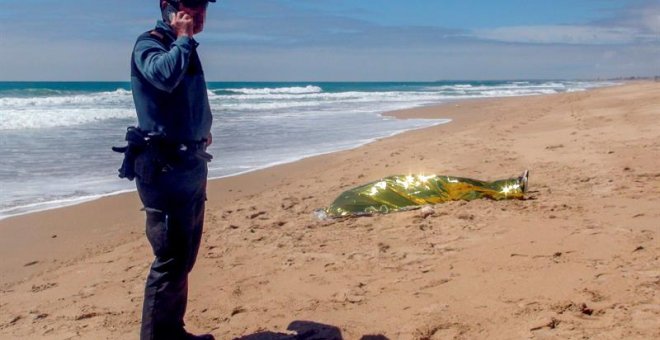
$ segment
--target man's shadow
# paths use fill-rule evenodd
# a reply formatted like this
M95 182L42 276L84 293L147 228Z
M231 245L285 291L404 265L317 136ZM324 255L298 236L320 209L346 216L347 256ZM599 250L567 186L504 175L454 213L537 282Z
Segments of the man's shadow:
M236 338L233 340L343 340L341 332L339 328L334 326L308 321L292 321L286 329L295 333L296 334L279 333L267 331L251 334ZM388 338L382 335L365 335L360 338L360 340L389 340Z

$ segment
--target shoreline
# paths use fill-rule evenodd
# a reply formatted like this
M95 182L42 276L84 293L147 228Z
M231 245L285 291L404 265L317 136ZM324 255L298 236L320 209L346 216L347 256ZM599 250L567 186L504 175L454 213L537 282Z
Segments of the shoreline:
M136 190L132 188L128 188L105 193L90 194L86 196L64 198L43 202L27 204L5 208L0 211L0 221L17 216L21 216L33 213L72 206L86 202ZM370 139L347 148L341 148L325 152L312 153L263 165L247 170L231 174L219 176L209 177L209 180L241 175L246 173L284 164L298 161L309 157L313 157L346 150L351 150L384 138L389 138L401 133L421 129L451 122L450 121L435 124L425 127L408 129L396 132L380 137ZM487 97L447 99L443 102L419 105L393 111L386 111L378 114L382 117L392 117L391 112L406 110L412 110L420 108L450 105L455 102L496 99L505 98L543 95L545 94L518 94L514 95L504 95L500 97ZM589 87L574 91L568 91L564 93L587 91L591 89L621 85L621 83L615 83L611 82L595 87ZM428 119L438 120L442 120L441 116ZM15 211L19 211L14 213L5 214L4 211ZM35 209L29 208L35 206L39 207Z
M385 136L371 139L351 147L324 152L310 154L267 164L243 171L226 175L211 177L208 178L209 181L234 177L274 167L297 162L308 158L322 156L338 152L353 150L383 139L390 138L403 133L429 128L439 125L451 123L451 119L435 118L428 118L428 120L436 120L440 122L428 126L398 131ZM70 207L108 197L136 192L136 189L124 189L118 191L57 200L7 208L6 210L20 209L35 205L54 205L56 206L40 208L33 210L7 215L0 215L0 222L7 219L47 211ZM422 107L432 107L445 105L449 103L437 103ZM393 111L389 111L379 115L386 116ZM419 107L408 108L402 110L411 110ZM60 202L65 202L60 205ZM455 101L461 101L460 99Z
M108 196L114 195L126 190L133 190L133 186L118 180L118 179L110 174L110 177L98 178L98 180L107 183L104 189L99 190L93 189L88 191L88 188L94 188L94 186L88 186L84 188L79 188L80 192L73 186L63 186L67 188L62 191L58 191L56 187L51 195L44 193L40 195L34 192L31 194L23 194L19 188L14 188L18 194L10 199L6 203L8 207L3 207L0 213L0 220L36 212L74 205L83 202ZM345 147L346 143L342 143L331 150L325 152L322 147L319 151L304 153L304 150L300 150L299 155L278 161L273 159L271 163L254 167L248 171L253 171L272 166L299 160L300 159L353 148L372 142L379 139L391 137L397 133L391 134L384 134L380 137L374 138L367 140L356 140L352 142L353 146ZM572 86L570 81L564 83L560 82L560 84L544 82L536 86L552 88L550 91L568 91L581 89L585 90L593 87L591 86L603 87L616 85L610 82L592 83L587 81L586 83L576 82ZM456 101L469 100L476 100L470 97L469 93L465 93L465 98L460 99L452 98L446 98L441 100L441 102L432 104L419 104L409 103L410 106L404 109L412 109L418 107L442 105ZM527 90L520 89L512 91L518 96L524 96L527 91L535 92L534 86L529 85L529 82L523 82L527 85L522 86ZM231 169L237 173L227 175L218 173L211 172L213 178L222 178L228 176L239 175L246 172L239 167ZM503 83L493 87L495 90L501 86L507 89L517 88L518 83ZM511 93L494 91L498 93L487 93L486 96L500 95L504 97L510 97ZM481 84L473 85L477 93L480 93ZM384 111L378 115L382 117L386 117L388 111ZM266 88L264 89L254 89L251 91L264 90L270 90ZM315 85L308 85L304 88L315 87ZM82 192L86 192L84 196L80 196ZM472 88L471 84L465 88ZM322 88L318 87L318 90L322 92ZM26 179L29 185L31 180ZM224 168L230 167L229 163ZM295 88L299 90L303 88L299 87ZM401 127L404 131L407 128ZM526 86L531 86L528 90ZM419 90L429 90L423 88ZM442 88L447 87L444 84ZM433 82L428 85L432 86ZM264 82L264 86L268 85ZM441 99L442 96L436 99Z
M282 332L293 320L309 320L337 327L349 340L368 334L380 334L393 339L418 339L424 336L482 338L613 336L641 339L659 335L658 259L659 213L655 211L660 200L656 159L660 154L660 132L655 124L660 101L657 83L644 82L551 95L478 99L384 113L399 118L450 118L453 122L405 132L352 149L308 158L236 176L209 181L206 224L203 244L193 276L187 322L192 330L210 330L226 339L263 331ZM142 232L144 221L135 192L104 198L74 206L0 220L0 271L0 295L5 316L0 317L1 336L54 339L78 336L102 339L134 337L138 326L142 287L151 254ZM314 221L312 210L328 204L343 190L386 175L428 172L491 180L516 174L530 167L530 199L519 201L489 201L455 202L434 206L434 215L423 217L414 211L337 221ZM558 319L558 327L542 326Z

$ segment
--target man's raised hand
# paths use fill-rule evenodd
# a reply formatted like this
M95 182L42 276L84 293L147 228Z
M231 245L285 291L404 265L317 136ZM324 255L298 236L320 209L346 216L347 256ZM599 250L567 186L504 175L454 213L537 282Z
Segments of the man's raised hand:
M175 32L178 37L186 36L192 38L193 36L193 29L194 25L193 18L188 14L182 11L178 11L172 18L171 25Z

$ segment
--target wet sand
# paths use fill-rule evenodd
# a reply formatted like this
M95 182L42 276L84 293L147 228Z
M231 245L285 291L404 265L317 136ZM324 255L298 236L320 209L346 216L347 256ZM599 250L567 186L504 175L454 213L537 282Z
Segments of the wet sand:
M606 338L645 339L660 338L660 124L660 83L645 82L588 91L544 96L481 100L392 112L396 117L451 118L451 123L397 135L356 149L316 157L210 183L204 239L191 280L187 325L192 332L212 331L218 339L293 339L292 334L315 334L316 338L371 339L561 339ZM134 192L69 207L0 220L0 339L137 339L144 281L151 259L139 202ZM489 180L519 175L525 169L530 169L530 191L527 200L454 202L435 206L432 216L416 211L332 221L316 221L312 210L328 205L341 191L388 175L415 173L454 175Z

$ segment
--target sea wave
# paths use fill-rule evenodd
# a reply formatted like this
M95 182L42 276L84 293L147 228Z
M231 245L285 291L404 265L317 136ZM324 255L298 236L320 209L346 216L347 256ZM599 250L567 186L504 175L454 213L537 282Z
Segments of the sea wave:
M496 84L483 83L431 84L414 88L381 88L375 91L371 90L347 89L343 91L326 91L320 85L292 86L271 86L264 84L264 88L243 88L239 87L224 89L212 88L207 91L212 110L217 114L230 113L242 114L272 111L278 117L301 114L358 110L366 112L381 111L445 102L447 100L477 98L521 96L580 91L594 87L612 85L616 83L580 81L548 81L538 82L516 81ZM8 92L4 92L0 97L0 130L35 129L78 125L113 119L124 119L135 118L135 111L131 91L118 87L115 91L95 92L78 92L44 89L26 89L16 92L16 96L7 96Z
M298 94L238 94L208 97L209 99L232 100L247 101L245 100L258 101L271 100L282 101L291 100L295 101L304 100L317 100L332 101L357 99L364 100L377 100L390 98L390 99L422 97L426 98L436 96L439 94L428 91L388 91L378 92L346 91L344 92L329 92Z
M69 94L76 94L80 92L45 88L25 88L19 89L11 88L9 89L0 89L0 98L13 97L19 97L27 98L25 97L44 96L64 95Z
M555 82L536 83L522 82L513 82L509 83L499 84L494 85L486 84L478 84L473 85L467 84L432 86L426 87L427 90L444 91L467 92L480 92L486 90L488 91L493 90L501 90L520 91L521 95L524 95L528 93L533 92L539 89L551 89L558 92L570 87L581 87L582 84L570 84Z
M545 87L533 88L493 87L484 86L468 88L464 87L449 89L443 88L425 89L421 91L407 91L365 92L356 91L311 93L299 95L285 94L249 94L217 95L209 96L210 101L221 109L250 110L290 108L306 106L336 105L356 103L412 103L427 104L435 102L439 103L446 100L476 98L508 96L524 96L529 95L552 94L566 91L566 89L550 88Z
M321 87L313 85L309 85L302 87L287 87L265 88L232 88L224 90L225 91L235 93L257 95L280 94L300 94L319 93L323 91Z
M3 109L0 113L1 118L0 123L0 130L9 130L32 129L71 126L113 119L123 119L135 117L135 112L131 109L122 109L116 108L112 109L94 108L69 108L67 109L37 109L7 110Z
M87 94L59 95L33 96L28 97L22 96L18 97L6 97L0 98L0 106L3 110L16 108L18 109L40 107L50 108L63 106L96 105L132 104L132 100L131 91L123 89L116 89L115 91L101 92L95 92ZM57 93L55 89L51 93Z
M131 92L124 89L117 89L113 91L57 95L55 90L44 96L18 97L8 97L0 98L0 130L8 130L46 128L77 125L98 121L117 118L121 119L135 116Z

